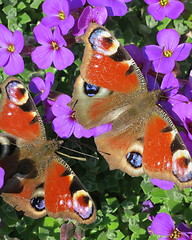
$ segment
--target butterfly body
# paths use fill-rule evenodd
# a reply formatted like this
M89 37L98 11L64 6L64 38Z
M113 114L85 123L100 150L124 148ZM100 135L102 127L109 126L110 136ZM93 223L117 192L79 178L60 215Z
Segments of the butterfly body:
M146 82L144 77L132 58L111 33L105 28L96 24L91 24L88 30L82 38L85 43L85 51L80 70L80 75L77 79L74 86L73 98L71 103L77 119L84 127L89 128L108 123L112 124L111 130L96 137L95 142L99 151L109 163L110 169L119 169L133 176L138 176L145 173L150 177L168 180L175 182L181 189L192 185L192 162L191 157L182 140L174 124L167 114L158 103L162 95L161 90L148 91Z
M39 218L48 215L56 218L60 217L67 218L72 218L82 223L89 224L95 220L96 211L93 201L80 181L67 164L59 157L54 153L59 149L60 142L53 140L47 141L45 134L45 130L40 116L28 91L22 82L13 77L9 77L1 86L2 97L0 109L0 129L8 133L0 133L0 165L5 171L4 185L1 190L1 195L5 201L14 207L19 211L23 211L25 215L34 218Z

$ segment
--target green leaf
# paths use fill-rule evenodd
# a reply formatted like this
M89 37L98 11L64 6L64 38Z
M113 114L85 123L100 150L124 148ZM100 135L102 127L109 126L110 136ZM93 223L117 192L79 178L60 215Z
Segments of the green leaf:
M30 5L31 8L38 9L38 8L43 1L41 0L33 0L33 1Z
M165 18L161 21L159 21L159 23L157 27L158 32L159 31L163 29L166 29L168 25L171 21L171 19L170 19L166 17L167 18Z
M157 26L158 25L158 21L155 20L152 16L148 14L147 16L146 14L145 21L146 19L146 24L149 28L153 28Z
M20 17L20 22L21 24L25 24L31 21L31 20L30 16L26 13L24 13L18 17Z

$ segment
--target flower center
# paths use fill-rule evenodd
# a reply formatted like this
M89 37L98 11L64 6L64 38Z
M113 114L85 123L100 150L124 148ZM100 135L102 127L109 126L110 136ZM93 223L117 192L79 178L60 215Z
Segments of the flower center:
M180 232L177 228L175 229L174 230L170 236L169 237L170 239L177 240L180 236L181 238L181 233Z
M58 44L56 43L58 42L52 41L51 43L52 47L54 50L58 50L59 48Z
M60 20L64 20L66 17L63 11L60 11L58 15L58 16Z
M167 51L163 51L163 55L166 57L171 57L173 52L170 50L165 50Z
M168 5L169 1L170 0L160 0L159 2L162 7L164 7Z
M12 53L15 51L15 47L14 44L9 44L7 50Z
M71 115L71 118L74 120L76 120L75 112L73 111Z

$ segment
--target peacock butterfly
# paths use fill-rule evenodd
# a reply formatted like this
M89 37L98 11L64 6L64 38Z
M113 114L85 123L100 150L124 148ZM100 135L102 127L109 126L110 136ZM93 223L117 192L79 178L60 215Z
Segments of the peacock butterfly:
M78 122L86 128L90 128L109 123L113 124L111 130L96 137L95 140L98 150L104 157L109 164L110 169L118 169L132 176L139 176L145 172L151 178L157 178L172 181L181 189L192 186L192 162L191 157L176 128L171 119L158 103L161 96L161 90L148 91L146 82L140 70L132 58L122 46L119 42L105 27L92 23L82 38L85 44L85 49L79 76L76 81L74 87L73 98L70 104L74 111Z
M46 139L44 126L40 116L30 95L24 84L15 77L8 77L6 81L0 86L2 95L0 109L0 129L7 133L0 133L0 166L5 170L4 185L0 191L1 195L5 201L14 207L19 211L24 211L25 215L34 218L40 218L47 214L55 218L59 217L75 219L81 223L88 224L95 221L96 210L93 202L90 196L80 181L63 159L56 155L55 152L59 146L58 141L54 140L49 141Z

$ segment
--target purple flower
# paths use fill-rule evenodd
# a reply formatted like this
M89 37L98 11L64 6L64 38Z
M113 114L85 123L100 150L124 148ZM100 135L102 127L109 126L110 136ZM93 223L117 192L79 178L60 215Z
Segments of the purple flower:
M184 4L181 2L177 0L143 0L149 5L148 8L148 13L153 16L155 20L161 21L162 20L166 17L171 18L169 19L174 19L178 18L180 14L184 11Z
M178 94L179 87L179 83L178 79L174 76L172 72L171 72L165 75L164 76L160 88L159 86L156 79L149 75L147 75L148 88L149 90L150 91L161 88L162 92L162 96L159 102L159 103L168 113L173 119L179 123L181 122L179 118L176 113L172 111L173 106L178 103L182 100L184 96L180 94Z
M74 112L73 111L67 104L71 101L71 99L68 95L62 94L62 95L58 97L52 107L52 112L55 116L55 118L52 123L52 127L53 129L57 134L59 136L62 138L69 138L73 133L76 138L79 138L84 137L88 138L92 136L96 136L111 129L111 125L110 124L106 124L95 128L89 129L85 129L76 121Z
M191 69L189 76L189 80L187 84L185 85L184 94L191 102L192 100L192 71Z
M147 212L148 213L154 208L154 204L150 201L152 200L147 200L143 202L142 205L142 212Z
M45 77L45 80L39 77L35 77L30 81L29 86L30 91L38 95L34 97L34 101L36 105L42 101L44 101L48 96L54 81L54 74L50 72L48 72Z
M157 179L150 179L150 180L153 184L154 185L155 185L164 190L170 190L174 187L174 183L170 181Z
M188 136L192 141L192 102L188 102L190 101L186 102L180 102L173 107L173 111L178 115L181 120L183 124L183 125L187 131L188 135Z
M52 107L59 96L63 94L62 93L55 91L51 90L48 96L48 98L43 101L44 108L44 112L45 112L43 116L43 118L44 122L48 123L49 122L53 121L53 120L55 117L52 112Z
M185 232L186 233L192 237L192 228L189 228L185 223L181 222L182 223L179 223L177 227L181 232Z
M156 234L164 237L158 239L164 240L168 240L172 239L177 240L190 240L190 237L184 232L183 232L177 228L175 228L175 226L174 222L169 214L165 213L160 213L156 215L151 225L151 231Z
M126 14L128 10L127 7L126 2L130 2L132 0L87 0L90 5L95 6L103 6L107 8L108 14L110 16L122 16Z
M73 27L74 23L74 19L72 15L70 15L70 9L69 4L67 0L47 0L43 3L42 7L43 11L47 16L42 19L41 22L47 27L53 28L51 27L59 26L63 35L67 34L69 30Z
M192 43L185 43L178 45L179 43L179 39L180 37L177 31L173 29L163 29L158 32L157 37L157 41L159 45L160 46L154 45L150 45L143 47L143 51L146 58L152 62L153 67L156 72L165 74L171 72L173 69L175 65L175 61L181 61L187 58L188 57L192 47Z
M58 28L55 29L53 33L52 33L51 29L46 27L42 24L40 24L34 28L34 34L36 39L38 43L43 45L35 48L31 55L32 59L33 62L37 64L38 67L42 69L46 69L50 67L53 61L54 66L59 70L63 70L64 69L68 66L72 64L74 60L74 56L72 52L68 49L63 46L67 46L66 42L63 37L62 37Z
M68 1L70 8L70 9L74 9L81 8L86 2L86 0L68 0Z
M0 167L0 188L2 188L4 184L4 179L5 173L4 169Z
M189 138L187 133L185 132L179 132L181 137L182 137L183 140L187 148L190 153L191 157L192 155L192 142L190 138Z
M20 54L18 54L22 51L24 44L24 38L21 32L19 31L14 31L14 33L13 33L3 25L1 23L0 25L0 33L1 31L0 38L0 57L1 55L0 62L0 67L4 67L4 72L8 75L13 75L18 74L23 72L24 68L24 62Z
M142 68L142 72L145 77L147 73L148 73L150 65L150 62L144 58L142 51L135 45L133 44L128 45L124 46L124 47L128 53L129 53L136 63L141 70Z
M53 121L53 120L55 117L52 112L52 107L54 103L54 101L47 99L46 98L43 102L44 108L44 112L43 119L45 123L47 123Z
M98 7L92 8L91 6L87 6L83 11L80 17L79 18L77 23L77 27L79 31L76 35L80 35L84 34L84 33L88 27L91 22L93 22L97 23L101 25L106 21L107 17L107 11L105 7Z

